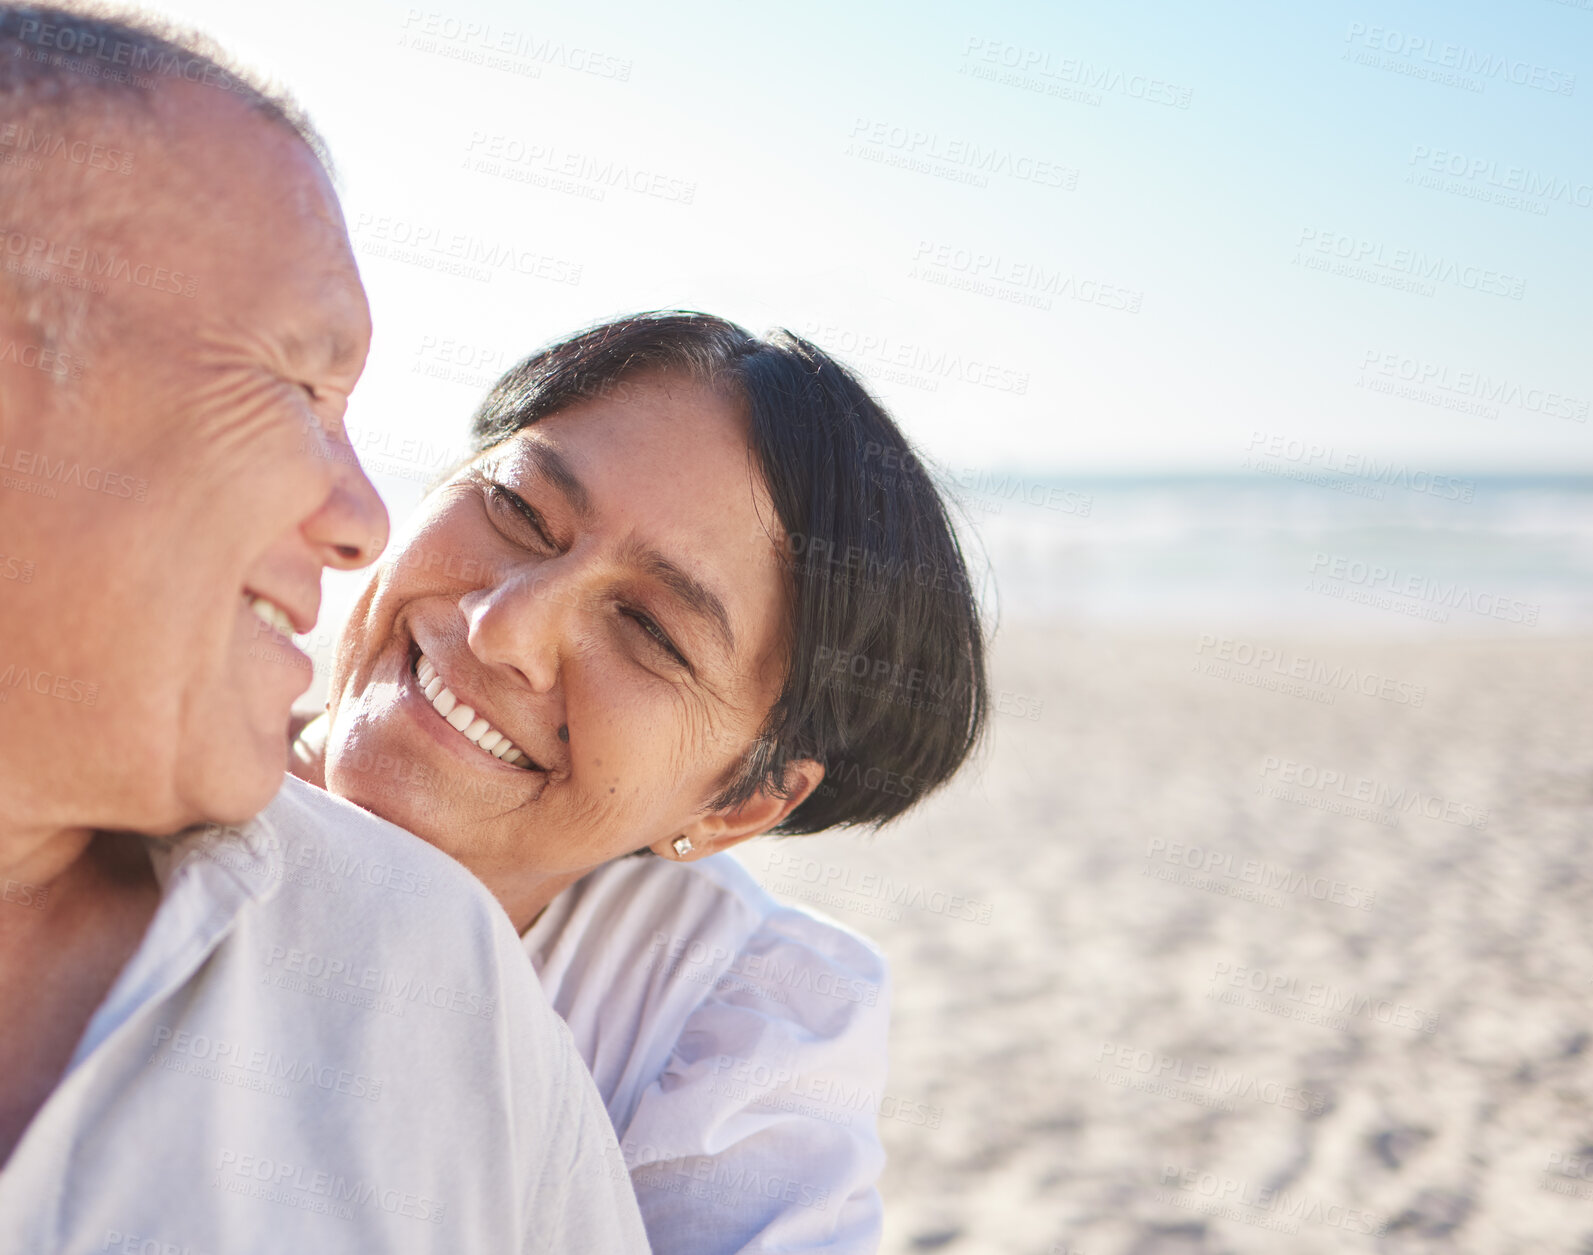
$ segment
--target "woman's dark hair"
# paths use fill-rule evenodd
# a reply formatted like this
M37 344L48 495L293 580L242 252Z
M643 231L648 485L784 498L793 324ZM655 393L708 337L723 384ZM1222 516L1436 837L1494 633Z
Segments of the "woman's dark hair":
M623 395L628 381L659 372L684 372L742 402L750 423L751 445L785 536L774 538L784 557L791 589L790 656L783 685L759 737L724 783L716 808L745 801L761 786L778 794L789 762L810 758L825 765L826 779L775 831L806 834L839 825L880 825L953 776L978 742L988 715L988 688L979 608L961 549L940 494L903 434L854 376L815 346L784 330L760 339L724 319L687 311L656 311L604 323L537 352L503 375L483 402L472 423L472 446L481 453L543 418L593 397Z

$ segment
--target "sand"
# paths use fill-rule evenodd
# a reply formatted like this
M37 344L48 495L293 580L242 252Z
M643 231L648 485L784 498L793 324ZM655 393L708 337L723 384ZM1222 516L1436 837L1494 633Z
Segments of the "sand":
M886 1252L1183 1255L1198 1252L1593 1252L1593 879L1593 743L1587 699L1593 640L1539 639L1382 643L1247 638L1224 647L1193 632L1131 640L1028 625L1004 630L994 653L995 682L1009 694L981 763L898 827L872 838L837 834L750 847L743 861L773 889L867 932L888 952L896 982L886 1140ZM1318 677L1306 692L1288 687L1290 672Z

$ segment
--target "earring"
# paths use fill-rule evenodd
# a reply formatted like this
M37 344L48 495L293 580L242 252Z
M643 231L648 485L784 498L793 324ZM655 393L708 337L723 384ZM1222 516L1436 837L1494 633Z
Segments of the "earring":
M691 852L693 848L693 843L690 837L686 835L681 835L672 842L672 846L677 856L683 858Z

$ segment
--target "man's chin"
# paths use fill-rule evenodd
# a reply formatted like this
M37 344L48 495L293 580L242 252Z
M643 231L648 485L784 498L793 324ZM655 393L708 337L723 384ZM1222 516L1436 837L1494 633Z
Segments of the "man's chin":
M205 822L237 827L252 819L266 807L281 789L286 774L289 754L286 719L273 734L256 734L247 745L219 746L196 771L186 772L187 828Z

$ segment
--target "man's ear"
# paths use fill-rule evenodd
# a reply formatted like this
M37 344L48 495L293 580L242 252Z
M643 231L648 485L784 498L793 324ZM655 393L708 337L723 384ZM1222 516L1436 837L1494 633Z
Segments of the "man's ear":
M815 760L801 759L786 766L785 783L787 796L781 797L762 787L744 803L698 817L673 837L657 843L653 848L655 853L675 861L690 861L729 849L778 825L818 787L825 775L824 766ZM683 853L677 848L682 836L691 843Z

